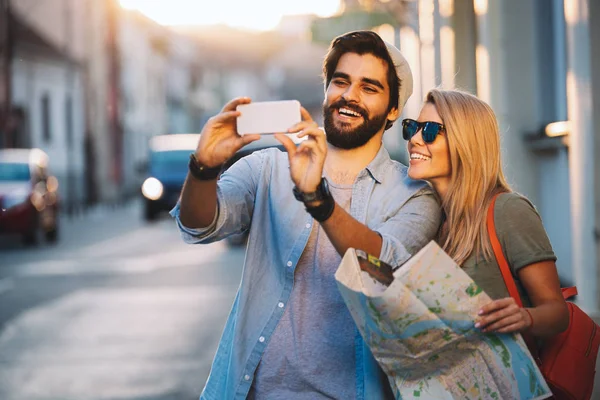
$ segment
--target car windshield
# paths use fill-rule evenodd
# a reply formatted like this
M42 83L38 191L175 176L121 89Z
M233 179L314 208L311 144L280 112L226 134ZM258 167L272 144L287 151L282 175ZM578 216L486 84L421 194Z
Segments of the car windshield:
M0 163L0 181L30 181L30 171L28 163Z
M175 151L163 151L153 152L151 155L150 163L152 171L171 172L186 172L188 167L189 157L190 153L194 150L179 150Z

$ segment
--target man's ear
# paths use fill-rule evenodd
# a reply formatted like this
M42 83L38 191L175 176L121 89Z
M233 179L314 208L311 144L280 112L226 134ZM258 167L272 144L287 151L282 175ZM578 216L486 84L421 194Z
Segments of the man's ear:
M397 108L394 107L388 112L387 119L388 120L394 121L397 120L400 114Z

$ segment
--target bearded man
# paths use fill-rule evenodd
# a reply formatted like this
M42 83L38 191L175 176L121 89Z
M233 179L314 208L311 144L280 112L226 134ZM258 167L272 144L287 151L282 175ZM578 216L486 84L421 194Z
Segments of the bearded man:
M387 379L364 343L337 288L334 274L347 248L360 249L394 266L402 264L435 237L440 224L440 207L427 184L409 179L405 166L391 159L382 142L383 134L398 118L412 90L412 76L407 62L398 50L371 31L356 31L332 40L323 68L326 93L323 107L324 131L318 127L306 110L302 108L302 121L286 132L308 138L297 145L285 134L275 135L287 152L272 148L256 152L239 160L217 179L219 168L243 146L258 139L258 135L239 135L236 129L237 105L250 103L248 97L232 100L204 126L179 203L172 211L185 241L191 243L209 243L249 230L246 256L241 283L200 399L377 399L394 398Z

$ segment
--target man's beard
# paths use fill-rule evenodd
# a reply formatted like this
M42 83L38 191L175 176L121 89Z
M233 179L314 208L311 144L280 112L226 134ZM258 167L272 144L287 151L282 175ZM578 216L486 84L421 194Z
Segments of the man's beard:
M369 118L367 111L356 105L350 104L343 98L328 106L324 104L323 109L324 126L327 140L331 145L341 149L352 149L360 147L366 144L383 127L387 120L387 113L385 113ZM334 124L333 117L333 113L341 107L347 108L362 115L363 123L352 130L349 126L344 129L344 125L350 125L343 123L341 130Z

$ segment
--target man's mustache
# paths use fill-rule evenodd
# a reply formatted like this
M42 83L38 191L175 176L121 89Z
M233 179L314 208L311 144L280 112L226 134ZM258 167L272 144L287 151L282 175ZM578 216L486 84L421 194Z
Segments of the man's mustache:
M358 113L366 120L368 119L368 115L367 111L363 109L359 106L354 104L350 104L349 102L342 98L341 99L335 102L328 106L328 109L331 113L334 109L338 109L342 107L346 108L350 110Z

